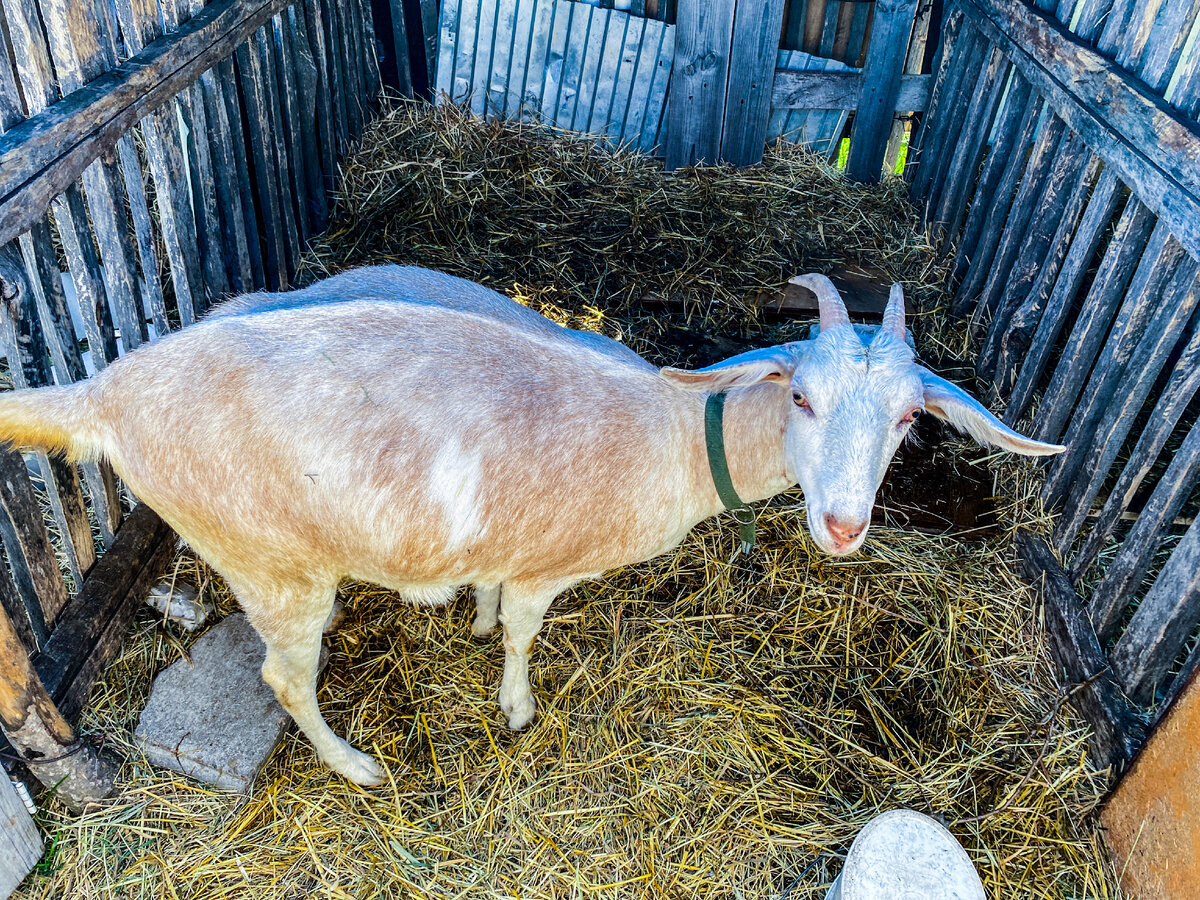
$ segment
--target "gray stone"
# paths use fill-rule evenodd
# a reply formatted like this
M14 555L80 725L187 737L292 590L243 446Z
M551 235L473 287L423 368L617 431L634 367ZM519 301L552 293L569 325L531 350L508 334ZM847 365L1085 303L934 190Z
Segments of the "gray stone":
M190 651L191 662L185 659L172 664L157 675L134 737L150 761L220 788L241 791L246 790L280 738L290 719L260 675L266 647L241 612L226 617L195 642Z
M212 602L200 598L197 588L189 583L172 578L167 578L152 587L146 602L169 619L178 623L187 631L192 632L203 626L215 610Z

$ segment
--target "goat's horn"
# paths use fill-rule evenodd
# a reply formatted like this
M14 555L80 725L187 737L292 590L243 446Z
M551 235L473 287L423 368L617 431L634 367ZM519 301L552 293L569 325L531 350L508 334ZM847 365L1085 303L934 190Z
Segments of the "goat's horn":
M905 304L902 285L895 282L891 287L888 303L883 314L881 331L886 334L890 334L902 341L905 341Z
M825 331L837 325L849 324L849 318L844 303L832 282L824 275L817 273L811 273L791 278L788 282L809 289L817 296L819 307L821 331Z

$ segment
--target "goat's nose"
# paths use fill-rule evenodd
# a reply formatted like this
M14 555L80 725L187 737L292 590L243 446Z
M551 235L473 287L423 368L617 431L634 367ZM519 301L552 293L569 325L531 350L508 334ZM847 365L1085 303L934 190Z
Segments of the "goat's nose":
M837 544L850 544L861 535L867 526L867 521L849 522L840 521L833 513L825 513L824 518L824 525Z

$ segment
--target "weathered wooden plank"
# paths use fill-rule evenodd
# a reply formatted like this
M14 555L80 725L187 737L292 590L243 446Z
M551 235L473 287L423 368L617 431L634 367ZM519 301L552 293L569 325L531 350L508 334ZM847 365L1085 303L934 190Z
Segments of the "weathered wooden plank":
M675 33L675 62L668 101L664 147L665 165L668 170L703 162L714 163L719 161L729 68L730 39L736 3L732 0L716 0L702 9L700 4L683 4L679 10Z
M1130 198L1125 207L1063 351L1041 403L1035 425L1035 436L1041 441L1058 441L1089 374L1121 301L1142 257L1155 224L1154 216L1135 198Z
M357 20L360 28L360 48L363 69L364 99L368 119L375 108L382 86L380 64L378 54L377 36L371 0L358 0Z
M578 107L578 97L592 19L592 9L584 5L571 4L564 22L560 44L556 33L555 47L561 47L561 60L560 73L555 90L555 100L553 122L559 127L571 129ZM554 73L547 71L547 89Z
M640 148L640 138L647 117L652 114L650 108L650 94L662 48L663 42L669 33L667 27L652 19L644 19L645 29L640 41L638 63L634 74L625 114L616 141L620 146L631 146Z
M1127 68L1133 68L1139 76L1151 89L1161 93L1165 90L1179 61L1189 35L1200 13L1200 0L1176 0L1162 3L1157 16L1149 16L1145 21L1151 28L1139 50L1137 60L1117 60Z
M919 75L924 70L927 44L934 11L935 0L919 0L903 68L904 75ZM910 138L915 136L921 117L919 111L904 110L905 114L893 116L891 132L884 158L884 172L896 172L901 149L905 142L906 132ZM938 1L938 15L942 13L942 4ZM862 4L855 4L856 16L859 8ZM867 4L868 9L873 13L873 5ZM861 45L861 37L857 40Z
M41 834L12 783L6 774L0 773L0 897L9 897L38 863L43 853L43 842Z
M510 94L514 92L511 82L511 74L516 28L517 0L500 0L497 9L495 30L493 34L493 46L489 71L490 76L486 88L487 106L489 117L501 117L505 114Z
M839 71L794 71L776 68L770 106L775 109L809 109L854 110L858 108L862 82L862 73ZM902 75L900 81L900 88L894 111L924 111L928 104L932 75Z
M1058 548L1071 546L1082 527L1089 511L1156 381L1200 301L1200 286L1195 282L1200 264L1188 258L1181 263L1139 340L1111 394L1111 401L1103 408L1086 453L1080 453L1077 471L1080 475L1069 488L1053 537Z
M615 85L617 72L621 62L620 53L623 46L629 20L629 16L609 10L597 10L604 18L604 29L602 39L598 43L599 50L586 118L580 130L590 133L605 131L608 125L612 96Z
M73 730L55 706L37 676L16 631L8 617L0 611L0 726L11 745L23 759L37 779L73 809L80 810L90 802L102 800L112 792L115 779L115 767L101 760L89 745L79 743Z
M1063 442L1068 448L1050 463L1042 491L1043 500L1050 506L1056 506L1063 500L1096 436L1096 425L1112 401L1117 386L1147 326L1185 256L1182 247L1169 235L1160 220L1153 233L1109 334L1095 363L1086 388L1072 417Z
M944 112L960 102L960 85L966 74L967 63L979 40L974 29L963 27L964 18L960 9L953 5L947 14L943 29L943 39L935 64L935 78L927 107L927 111L910 149L910 161L906 173L913 199L918 202L924 201L932 183L933 164L946 146L945 134L953 124L952 117Z
M609 41L609 31L610 11L589 6L589 22L577 87L576 103L570 126L573 130L586 130L593 108L605 52Z
M348 106L348 95L350 88L347 83L342 60L344 53L335 0L317 0L321 16L320 22L323 29L327 53L326 57L334 118L334 132L339 154L344 151L351 139Z
M1058 193L1050 183L1054 161L1058 156L1061 145L1065 143L1064 151L1071 160L1078 158L1083 152L1076 136L1067 134L1062 120L1052 115L1046 118L1036 139L1014 198L1005 218L1004 226L982 288L976 301L972 321L972 332L977 334L994 314L1004 291L1006 283L1035 213L1047 191ZM977 372L987 372L986 364L989 360L984 356L977 364Z
M462 105L469 105L472 93L476 48L476 38L482 6L482 0L457 0L458 13L456 19L450 21L447 16L442 17L444 24L450 22L457 25L456 36L453 43L453 66L450 68L452 89L449 93L452 102ZM450 3L456 0L446 0L448 13Z
M1179 512L1200 477L1200 421L1193 424L1180 447L1173 455L1166 471L1155 487L1117 553L1106 567L1103 580L1096 586L1089 603L1090 615L1099 633L1106 638L1112 634L1124 610L1145 578L1166 528Z
M42 646L33 661L39 678L65 718L74 719L85 704L91 686L118 650L136 611L141 607L150 588L173 558L177 541L175 533L143 503L130 514L111 549L99 561L78 595L63 612L48 643Z
M1086 166L1093 163L1092 177L1099 171L1100 163L1074 134L1067 133L1060 142L1057 153L1044 161L1045 179L1036 189L1035 207L1020 233L1015 235L1017 248L1009 265L1003 242L996 257L1000 262L994 273L996 287L993 293L986 286L978 310L987 306L995 311L977 360L977 372L984 373L996 383L997 395L1006 396L1009 382L997 379L997 367L1005 337L1010 334L1011 318L1024 299L1037 298L1040 278L1052 278L1058 267L1049 257L1052 244L1069 204L1074 201L1077 216L1081 211L1087 191L1080 188L1080 177ZM1021 215L1020 192L1009 217ZM1048 122L1045 127L1048 131L1053 122ZM1032 177L1027 169L1026 181Z
M420 0L421 21L423 33L428 82L431 86L434 82L435 70L438 58L439 12L439 0Z
M1063 119L1093 148L1168 226L1191 256L1200 258L1200 135L1191 122L1143 85L1041 13L1013 0L963 0L963 9L989 37L1000 45Z
M264 38L276 70L275 97L279 112L282 140L276 152L286 160L289 178L280 180L282 189L294 201L288 205L294 210L294 221L299 240L294 265L298 264L299 256L312 233L308 209L311 203L308 191L306 151L302 136L305 129L305 119L311 122L311 114L301 113L299 90L291 55L291 42L285 34L281 16L275 16Z
M551 50L558 4L555 0L536 0L535 8L531 12L526 54L522 67L520 89L517 97L518 107L514 114L524 121L543 122L551 119L553 111L547 116L544 108L545 92L549 75L547 69L551 62ZM523 4L522 9L529 5Z
M255 39L236 50L237 69L241 85L241 97L245 107L250 150L253 162L253 177L262 219L265 254L264 264L266 284L272 290L284 290L288 282L287 255L281 198L277 186L277 170L274 166L274 139L271 129L262 63Z
M1087 538L1072 562L1071 569L1072 581L1078 583L1099 554L1141 485L1149 474L1171 434L1182 418L1189 404L1200 389L1200 330L1195 330L1174 366L1170 379L1162 392L1099 515L1091 525ZM1108 621L1106 611L1104 628L1094 615L1098 630L1104 630Z
M500 0L479 0L475 29L474 45L469 49L472 56L470 65L471 69L469 96L469 107L477 116L486 117L488 108L489 91L492 73L491 66L494 49L493 39L495 34L496 23L500 8Z
M131 134L127 133L118 139L117 149L128 198L143 276L141 284L143 305L140 319L152 321L157 333L161 335L169 330L165 301L160 280L157 246L145 188L143 167Z
M647 110L638 146L645 153L657 152L661 145L660 136L666 120L667 106L666 100L669 86L670 74L673 70L675 42L675 31L673 25L669 31L664 30L664 38L659 48L658 56L653 68L653 75L650 84L647 102Z
M391 37L397 73L397 89L403 96L413 96L412 67L408 51L408 32L404 9L405 5L404 0L389 0L391 27ZM434 72L431 65L428 72Z
M1169 670L1200 620L1200 519L1189 528L1174 550L1159 576L1138 606L1124 632L1112 650L1112 665L1125 687L1125 691L1133 701L1147 705L1153 701L1156 688L1165 687Z
M231 211L240 205L247 250L255 289L267 286L266 267L262 248L265 241L260 238L259 222L254 200L254 184L250 167L249 133L243 126L238 72L233 57L218 62L214 70L220 91L214 95L213 100L218 118L222 116L219 107L226 109L224 121L228 123L230 140L227 145L232 151L236 177L236 191L240 196L240 201L232 201ZM237 229L237 219L231 216L231 228Z
M279 64L275 54L269 24L256 32L255 41L262 69L264 92L263 96L271 138L270 147L273 158L270 173L276 182L285 240L286 256L286 268L289 285L299 263L302 247L297 221L295 187L289 150L290 136L284 117L281 96L283 92L279 78Z
M644 60L644 45L648 37L653 42L653 32L650 28L651 20L630 16L627 20L624 43L620 50L617 70L604 133L611 146L620 145L637 81L638 74Z
M101 266L90 234L86 227L87 214L82 195L76 186L72 184L53 204L53 213L72 280L85 329L92 363L98 370L117 357L117 345L104 282L99 276Z
M505 84L507 88L504 99L503 115L508 118L520 118L527 84L528 67L531 61L532 45L532 33L540 5L536 0L522 0L514 5L512 17L513 23Z
M292 5L279 17L286 20L276 38L288 46L295 73L298 105L293 105L297 120L303 152L305 191L307 206L302 216L307 222L309 234L315 234L324 231L328 223L328 201L321 159L322 152L319 118L311 113L319 109L318 90L319 81L316 61L308 41L303 12Z
M0 450L0 534L19 595L29 615L35 636L41 644L47 640L51 624L67 602L68 595L54 555L53 547L42 520L41 511L34 496L25 461L19 452L6 448Z
M433 98L435 103L444 102L444 98L452 101L456 92L455 83L455 73L458 48L457 43L460 26L459 15L463 0L439 0L440 7L437 53L437 61L431 72L430 82L433 89Z
M1014 427L1027 409L1074 299L1105 231L1110 226L1121 196L1121 184L1112 170L1105 169L1088 201L1087 208L1074 234L1069 237L1069 246L1027 350L1023 354L1007 351L1016 363L1016 356L1023 356L1020 371L1004 414L1004 422ZM1022 329L1026 324L1026 317L1018 310L1013 327ZM1056 246L1062 246L1058 243L1063 236L1056 236Z
M760 4L738 4L733 18L728 81L724 110L724 123L719 153L721 160L740 166L753 165L761 160L766 138L767 121L772 101L778 42L783 16L783 0L768 0Z
M0 308L0 319L3 323L3 346L14 388L38 387L53 384L48 352L32 281L28 276L29 264L23 262L15 244L11 243L0 249L0 294L6 301ZM75 586L82 584L82 575L96 560L91 531L76 470L58 458L51 460L46 453L38 451L34 456L51 506L52 514L63 540L63 547ZM40 510L31 507L27 512L36 519L34 530L41 523ZM73 362L80 367L77 350L72 343L69 349L74 350Z
M59 383L79 381L87 375L64 290L48 220L44 219L33 227L29 233L22 235L19 241L33 287L39 314L45 329L46 339Z
M309 44L316 69L316 115L320 148L319 157L323 179L321 195L326 197L333 189L337 173L337 159L336 128L326 43L320 3L316 0L305 0L302 10L297 6L297 20L298 36Z
M930 192L927 201L931 210L936 199L936 211L926 217L926 228L938 231L943 241L954 241L966 207L972 182L979 172L980 163L996 111L1002 98L1009 69L1008 60L994 49L989 55L988 64L983 70L966 110L960 137L951 153L947 154L948 162L943 175L935 178L940 187Z
M997 167L986 169L975 194L975 202L968 217L961 248L955 262L955 275L960 281L950 309L952 315L960 316L973 309L991 270L991 264L1002 236L1027 160L1025 151L1033 137L1043 107L1041 98L1034 92L1024 94L1024 103L1013 107L1014 111L1021 109L1020 126L1003 141L1003 157L995 148ZM995 176L995 190L986 190Z
M1063 686L1070 691L1070 703L1091 727L1088 739L1098 766L1122 767L1130 761L1141 741L1142 733L1140 722L1109 668L1109 663L1079 599L1044 539L1019 530L1016 541L1023 576L1039 593L1051 652L1063 676Z
M852 130L846 174L851 181L875 183L881 179L883 161L899 90L899 86L917 5L916 0L876 0L874 18L863 73L863 88Z

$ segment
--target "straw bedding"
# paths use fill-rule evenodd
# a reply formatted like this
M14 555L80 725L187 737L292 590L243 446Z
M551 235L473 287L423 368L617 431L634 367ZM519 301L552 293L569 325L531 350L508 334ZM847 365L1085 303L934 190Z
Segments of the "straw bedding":
M305 741L290 732L243 803L146 764L129 740L154 672L185 654L190 639L146 610L96 692L82 724L126 759L118 798L105 810L74 819L50 804L40 818L56 845L18 897L405 897L822 898L857 830L878 812L903 805L940 817L969 850L991 897L1104 898L1119 896L1091 816L1106 783L1088 764L1084 732L1057 695L1030 593L1013 572L1008 535L972 542L878 526L854 559L824 558L806 536L801 498L789 493L768 504L760 516L761 549L731 562L734 532L722 519L703 524L673 553L573 589L555 604L537 644L532 677L541 712L527 732L508 733L495 699L504 654L498 640L472 641L468 597L434 612L409 608L370 585L345 585L348 619L334 636L319 699L332 727L385 761L391 783L365 792L322 769ZM333 227L309 259L305 277L368 261L416 262L469 276L508 291L557 318L614 333L663 363L777 338L796 326L761 324L758 295L798 271L860 261L882 266L930 311L939 305L939 270L895 184L853 189L815 159L783 146L746 172L713 169L665 176L651 160L598 150L583 141L399 105L371 128L345 168ZM1004 526L1040 525L1028 469L997 468ZM235 606L221 581L185 552L175 572L199 583L225 613ZM674 313L638 303L648 293L683 303ZM697 346L674 340L688 321L706 335Z

